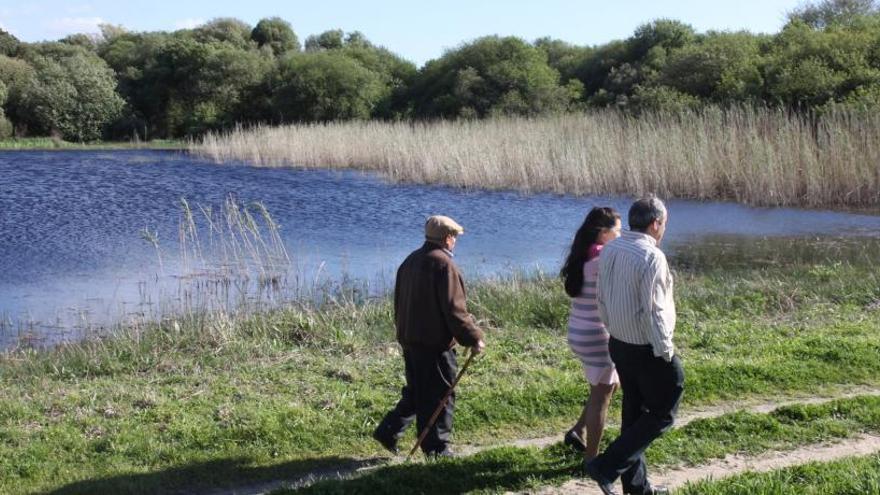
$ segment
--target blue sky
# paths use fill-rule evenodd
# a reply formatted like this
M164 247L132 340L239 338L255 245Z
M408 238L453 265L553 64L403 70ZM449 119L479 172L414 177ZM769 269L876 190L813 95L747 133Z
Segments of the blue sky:
M488 34L514 35L530 40L547 35L580 45L594 45L629 36L638 25L656 18L671 18L689 23L699 31L744 29L754 32L775 33L784 25L785 13L802 4L802 0L740 0L736 1L686 0L620 0L616 2L585 0L438 0L427 2L412 0L289 1L271 0L152 1L98 0L0 0L0 27L24 41L54 40L76 32L97 32L97 25L103 23L121 25L132 31L169 31L191 27L216 17L235 17L252 25L264 17L278 16L290 22L301 39L329 29L360 30L373 42L384 46L419 65L466 41Z

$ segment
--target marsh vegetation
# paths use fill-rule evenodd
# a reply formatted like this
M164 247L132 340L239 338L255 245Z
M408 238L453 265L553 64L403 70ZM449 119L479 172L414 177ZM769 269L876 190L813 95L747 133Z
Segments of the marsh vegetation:
M875 210L880 204L880 118L877 114L832 113L811 118L781 110L744 107L677 113L649 113L636 118L617 110L538 118L505 118L475 121L399 122L357 122L242 128L226 133L209 133L190 148L194 153L221 162L239 160L260 166L331 167L375 171L395 181L453 185L459 187L577 194L640 194L650 192L666 197L737 201L757 205L792 205L814 207L867 207Z

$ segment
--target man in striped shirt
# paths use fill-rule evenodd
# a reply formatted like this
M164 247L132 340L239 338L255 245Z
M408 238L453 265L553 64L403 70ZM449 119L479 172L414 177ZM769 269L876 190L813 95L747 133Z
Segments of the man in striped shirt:
M623 393L621 433L603 453L585 465L586 474L596 482L605 494L613 494L613 483L620 476L625 494L651 495L666 492L662 488L654 487L648 482L644 452L651 442L672 426L683 391L684 374L672 341L676 319L673 295L673 282L664 253L658 247L664 235L668 219L666 207L660 199L649 197L636 201L628 211L630 230L604 248L599 264L598 297L600 315L610 335L609 352L618 372Z

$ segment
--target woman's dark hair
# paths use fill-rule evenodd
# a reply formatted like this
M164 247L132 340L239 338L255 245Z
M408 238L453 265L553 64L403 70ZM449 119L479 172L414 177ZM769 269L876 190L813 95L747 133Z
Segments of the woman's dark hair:
M583 265L586 261L590 247L595 243L600 232L606 228L613 228L620 219L620 214L610 207L594 207L587 215L584 221L576 233L570 251L560 272L560 276L563 280L566 293L571 297L576 297L581 293L584 280L583 271Z

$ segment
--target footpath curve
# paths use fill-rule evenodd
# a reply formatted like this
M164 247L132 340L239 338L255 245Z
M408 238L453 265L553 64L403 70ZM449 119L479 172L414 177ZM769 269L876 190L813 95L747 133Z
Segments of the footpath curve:
M827 460L880 451L880 436L867 435L830 444L810 445L796 450L767 453L752 457L733 455L704 465L660 471L651 477L656 483L673 488L681 487L688 482L710 477L719 478L746 471L766 471L817 460ZM379 467L406 462L402 455L394 458L381 457L367 458L340 465L312 470L294 478L262 482L225 489L188 490L184 493L196 493L200 495L263 495L282 488L301 488L322 480L343 479L359 476ZM880 388L870 387L844 387L840 393L820 396L788 396L784 400L770 401L735 402L699 407L682 412L675 424L676 429L696 420L715 417L738 411L758 413L768 413L778 408L798 404L809 405L862 396L880 396ZM541 448L561 441L562 433L552 436L515 440L496 444L480 445L457 444L456 449L459 455L467 456L498 447L534 447ZM521 493L559 494L592 493L595 485L583 479L574 479L559 486L546 487Z

